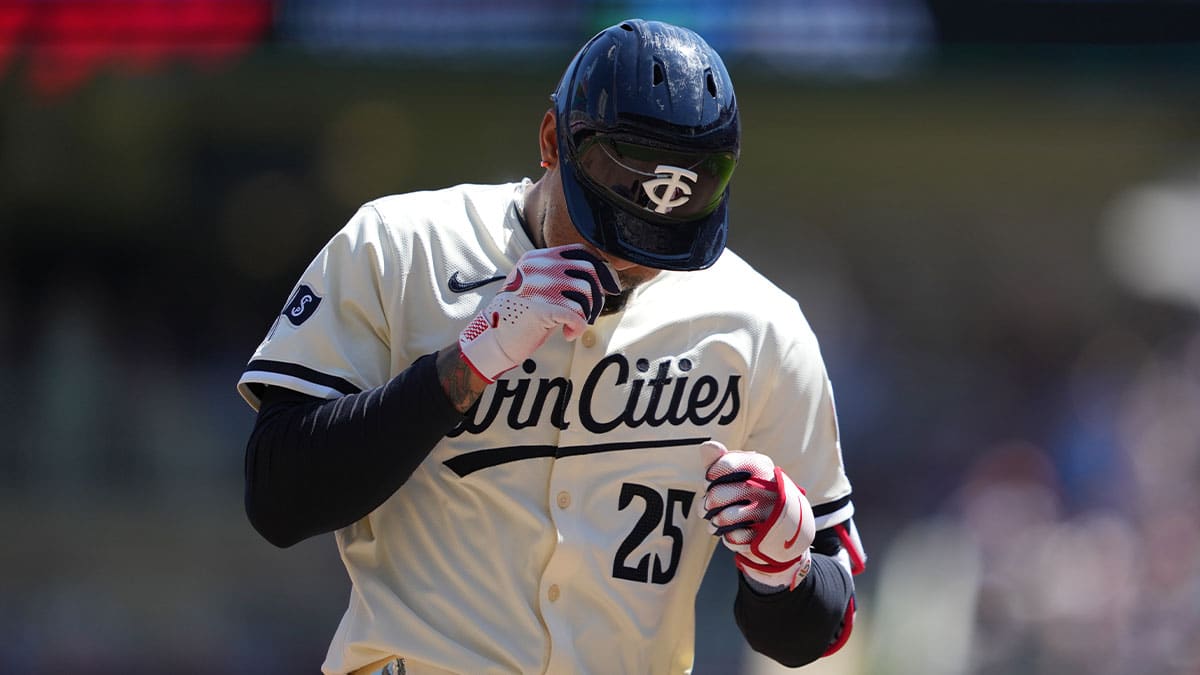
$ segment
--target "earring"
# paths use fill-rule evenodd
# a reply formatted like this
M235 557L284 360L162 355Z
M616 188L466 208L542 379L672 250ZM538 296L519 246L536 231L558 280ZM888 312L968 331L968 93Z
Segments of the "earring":
M550 166L549 162L547 160L543 160L539 163L542 168L549 168Z

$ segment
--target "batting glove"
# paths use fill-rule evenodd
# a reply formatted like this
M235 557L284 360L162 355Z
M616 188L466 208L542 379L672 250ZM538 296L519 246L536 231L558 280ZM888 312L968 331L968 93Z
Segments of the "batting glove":
M522 256L507 277L503 288L460 334L459 341L462 356L475 372L490 383L531 356L548 338L555 329L561 326L564 337L570 341L582 333L586 325L594 323L603 308L605 294L620 293L620 288L615 273L607 264L579 244L531 251Z
M757 583L756 589L768 591L791 590L807 575L811 564L810 548L815 535L814 520L810 504L803 491L768 456L753 452L730 452L719 442L709 441L700 446L707 469L705 478L710 482L703 503L710 528L735 555L735 564L747 579Z

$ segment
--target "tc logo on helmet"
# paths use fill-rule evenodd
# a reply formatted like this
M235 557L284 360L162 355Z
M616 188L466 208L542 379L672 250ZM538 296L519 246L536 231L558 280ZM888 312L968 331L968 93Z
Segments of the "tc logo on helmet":
M690 185L684 182L684 178L694 183L698 180L698 174L682 168L666 165L658 165L655 169L656 179L643 182L641 187L648 197L655 205L654 212L663 214L669 213L671 209L684 205L689 201L692 190Z

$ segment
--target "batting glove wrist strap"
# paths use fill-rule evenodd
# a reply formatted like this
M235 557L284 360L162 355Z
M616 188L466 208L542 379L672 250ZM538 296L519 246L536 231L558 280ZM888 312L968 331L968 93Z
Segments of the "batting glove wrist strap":
M572 341L590 324L594 323L603 308L605 295L621 292L616 276L610 267L579 244L531 251L522 256L507 277L503 288L460 333L459 342L462 357L478 375L490 382L530 357L548 338L560 326L565 338Z
M800 558L786 565L765 565L756 563L746 556L739 554L735 555L735 564L753 588L761 593L768 593L794 589L807 575L811 567L811 552L806 550Z
M735 563L745 576L769 587L793 589L807 573L811 563L809 548L816 533L811 507L803 491L768 456L751 452L729 452L720 443L709 442L701 446L707 460L711 460L705 476L710 483L704 498L705 515L714 534L720 536L724 545L735 553Z
M504 353L497 340L493 339L480 339L469 341L464 340L465 330L459 338L460 350L460 356L474 372L489 383L493 383L499 376L519 363ZM479 321L478 315L472 322L472 326Z

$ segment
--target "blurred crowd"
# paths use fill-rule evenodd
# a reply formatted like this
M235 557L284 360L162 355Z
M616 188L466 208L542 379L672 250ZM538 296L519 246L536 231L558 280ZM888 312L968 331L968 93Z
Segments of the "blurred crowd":
M1087 673L1091 674L1200 673L1200 521L1200 415L1200 332L1160 349L1149 349L1126 333L1097 335L1074 365L1059 409L1041 411L1063 427L1046 445L1015 437L978 450L957 488L939 512L905 525L879 566L880 572L870 642L869 673Z

